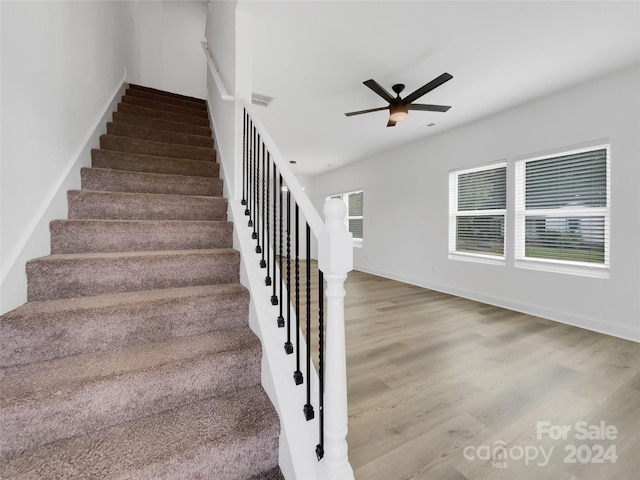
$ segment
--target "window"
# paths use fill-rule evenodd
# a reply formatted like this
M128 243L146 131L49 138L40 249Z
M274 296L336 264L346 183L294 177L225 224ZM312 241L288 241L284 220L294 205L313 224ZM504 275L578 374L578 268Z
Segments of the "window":
M450 172L449 177L450 186L449 237L449 250L450 258L455 258L459 255L468 259L473 259L503 263L505 246L506 180L506 162L472 169Z
M604 145L516 161L516 204L515 257L517 266L582 273L598 276L607 276L609 261L609 145Z
M345 222L348 229L353 235L353 240L354 244L361 244L363 240L363 190L346 193L333 195L326 199L335 198L342 199L347 206L347 215L345 219Z

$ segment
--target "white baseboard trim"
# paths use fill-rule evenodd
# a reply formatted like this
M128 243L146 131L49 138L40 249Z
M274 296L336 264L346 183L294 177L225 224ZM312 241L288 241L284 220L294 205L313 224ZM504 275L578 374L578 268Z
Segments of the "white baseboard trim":
M91 148L99 148L99 137L106 132L106 123L111 120L112 113L117 109L117 105L126 88L127 73L125 69L121 79L82 141L75 154L70 156L71 160L52 185L50 192L40 206L32 221L21 238L17 246L9 256L9 260L2 267L0 293L0 315L21 305L27 301L27 287L25 267L27 260L50 254L49 222L56 219L67 218L67 190L80 188L80 168L91 166Z
M613 322L603 322L599 320L543 307L544 306L516 302L507 298L496 296L491 296L472 291L439 284L425 282L417 279L396 275L391 273L364 267L357 266L353 268L362 272L440 292L492 305L558 322L631 341L640 343L640 329L635 329L628 326Z

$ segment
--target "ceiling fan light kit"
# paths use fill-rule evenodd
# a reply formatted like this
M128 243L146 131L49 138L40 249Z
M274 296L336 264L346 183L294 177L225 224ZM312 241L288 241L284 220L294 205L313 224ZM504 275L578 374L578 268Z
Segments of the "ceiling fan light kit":
M408 106L404 104L399 103L390 105L390 120L394 122L398 122L404 120L408 117Z
M393 96L373 79L368 80L363 83L390 104L386 107L380 107L371 109L345 113L346 116L351 116L385 110L389 109L390 115L387 127L395 126L397 122L405 120L408 116L408 110L443 112L447 111L452 107L448 106L438 105L414 104L413 102L427 93L453 78L450 74L444 73L418 89L404 98L400 98L400 93L404 90L405 84L396 84L392 86L392 90L396 93L396 97Z

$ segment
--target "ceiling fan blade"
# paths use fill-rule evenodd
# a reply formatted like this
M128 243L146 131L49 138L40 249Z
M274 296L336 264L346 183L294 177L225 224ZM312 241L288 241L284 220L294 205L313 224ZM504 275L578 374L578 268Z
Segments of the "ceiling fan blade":
M387 124L387 127L391 127L395 126L397 122L393 121L394 120L389 120Z
M403 102L410 103L416 100L430 91L434 89L453 78L453 76L447 73L444 73L438 77L412 93L403 99Z
M387 107L381 107L365 110L358 111L346 113L345 114L346 117L357 115L369 113L378 111L387 110L389 109L388 105Z
M451 106L436 105L420 104L410 104L407 106L409 110L428 111L441 112L445 112L449 110Z
M395 98L386 90L374 80L371 79L364 82L363 83L372 90L388 102L391 103Z

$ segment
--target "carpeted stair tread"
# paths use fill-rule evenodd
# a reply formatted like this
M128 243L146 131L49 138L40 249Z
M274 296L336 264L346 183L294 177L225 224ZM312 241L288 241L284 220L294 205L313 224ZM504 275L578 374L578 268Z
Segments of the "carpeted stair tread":
M80 253L98 253L131 251L182 250L222 248L231 248L233 241L233 223L224 221L151 220L119 220L74 219L70 220L55 220L50 223L51 241L51 254Z
M125 123L117 123L109 122L107 125L107 133L113 135L124 136L160 142L211 148L214 146L213 138L200 135L196 135L165 130L135 125L129 125Z
M203 147L175 144L171 144L129 137L106 134L100 137L100 145L103 149L133 153L185 159L215 162L216 158L215 149L208 147Z
M186 115L195 117L208 119L208 111L201 109L196 109L185 106L168 104L164 102L133 96L124 95L121 100L123 103L140 106L157 110L164 111L181 115Z
M156 173L163 173L192 176L218 177L219 173L220 165L215 162L164 157L98 149L92 149L92 167L99 168Z
M239 253L232 249L209 249L205 250L177 250L150 252L96 253L76 254L57 254L30 260L26 266L28 288L27 293L28 301L47 300L170 288L225 283L237 283L239 279Z
M187 115L182 115L174 113L161 111L145 107L123 103L119 103L118 106L118 112L125 113L171 121L173 122L184 123L204 127L208 127L210 126L208 118L200 118Z
M132 125L160 130L187 134L202 137L211 138L211 129L208 127L173 121L148 117L129 113L119 112L113 112L113 124L123 124Z
M222 197L157 194L143 193L109 192L82 190L71 190L67 193L69 208L69 219L152 220L188 220L221 221L226 220L227 200Z
M240 390L228 396L210 399L93 432L42 446L19 455L5 458L0 465L7 478L17 479L49 478L78 480L104 478L115 478L137 480L182 479L196 479L236 480L251 477L274 468L278 461L277 449L279 429L277 414L260 385Z
M174 98L198 104L206 107L206 100L199 98L175 93L157 89L151 87L143 86L135 84L130 84L129 87L130 89L148 92L165 97Z
M185 106L185 107L207 111L206 103L195 102L191 100L187 100L171 96L163 95L147 91L134 88L127 88L125 92L126 95L132 97L138 97L174 105Z
M127 171L113 169L81 168L81 182L83 190L124 192L133 193L146 193L199 196L214 196L221 197L223 193L223 179L207 177Z
M76 355L41 363L4 368L1 373L3 392L0 402L2 413L0 432L4 442L2 454L18 452L41 445L174 408L184 403L190 403L222 395L260 383L261 350L260 341L246 326L193 336L173 338L166 341L90 354Z
M248 292L242 285L235 283L220 284L125 293L66 299L29 302L3 315L0 324L0 366L20 365L74 355L161 341L171 338L188 336L247 325L249 297Z

